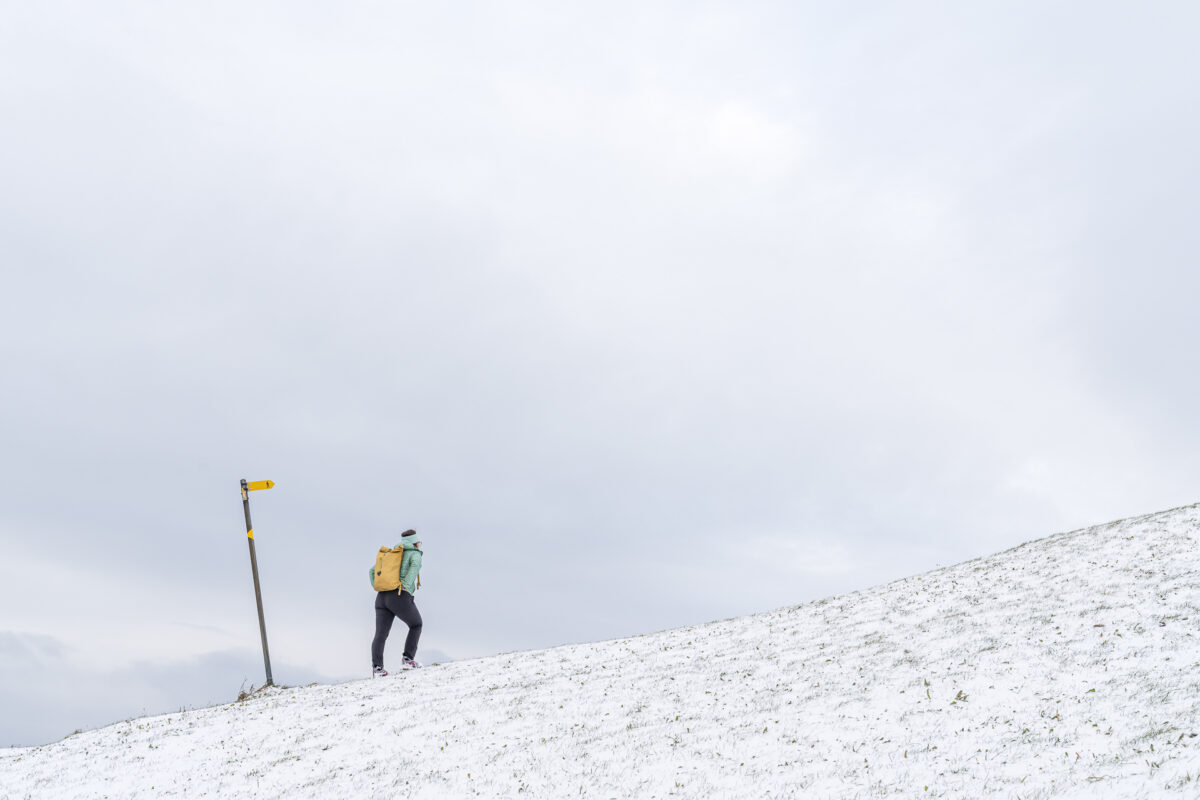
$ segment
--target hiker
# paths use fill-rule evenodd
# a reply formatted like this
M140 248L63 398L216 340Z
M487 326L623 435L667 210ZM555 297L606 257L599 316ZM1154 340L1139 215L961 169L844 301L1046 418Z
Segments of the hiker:
M400 618L409 628L403 651L403 669L410 669L422 667L415 659L423 624L421 616L415 604L413 593L419 588L419 574L422 563L422 543L412 529L403 532L401 541L394 549L403 549L400 573L401 588L397 590L378 591L375 601L376 632L372 645L373 676L381 677L389 674L384 668L383 652L386 642L395 618ZM371 579L374 588L375 570L372 566Z

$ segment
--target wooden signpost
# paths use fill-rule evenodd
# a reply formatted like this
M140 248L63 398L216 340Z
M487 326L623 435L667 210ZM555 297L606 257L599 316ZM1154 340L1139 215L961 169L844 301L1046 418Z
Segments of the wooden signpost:
M273 488L275 484L271 480L248 482L242 478L241 486L253 579L264 660L267 686L274 686L270 663L259 577L257 567L254 536L249 507L249 492Z

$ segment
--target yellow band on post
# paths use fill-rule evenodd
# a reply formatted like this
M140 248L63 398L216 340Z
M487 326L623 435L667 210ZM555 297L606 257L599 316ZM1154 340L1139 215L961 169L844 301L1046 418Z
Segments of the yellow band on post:
M248 538L250 539L254 539L253 529L249 529L248 532Z

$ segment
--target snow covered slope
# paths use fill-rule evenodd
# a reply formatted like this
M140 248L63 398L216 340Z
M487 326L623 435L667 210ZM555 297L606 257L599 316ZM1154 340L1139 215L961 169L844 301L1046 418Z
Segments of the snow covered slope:
M81 797L437 798L489 797L688 798L1128 798L1200 796L1200 573L1197 568L1200 508L1193 506L1037 541L994 556L838 598L749 617L627 639L461 662L376 680L275 691L229 705L125 722L40 747L0 751L0 799Z

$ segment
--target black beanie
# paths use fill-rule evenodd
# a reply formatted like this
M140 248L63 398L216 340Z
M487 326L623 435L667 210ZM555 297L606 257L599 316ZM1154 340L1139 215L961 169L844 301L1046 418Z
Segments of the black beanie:
M409 529L402 534L402 538L416 535L416 530Z

